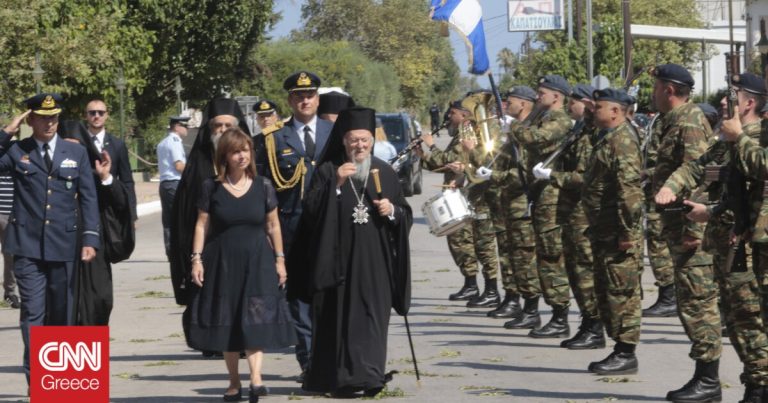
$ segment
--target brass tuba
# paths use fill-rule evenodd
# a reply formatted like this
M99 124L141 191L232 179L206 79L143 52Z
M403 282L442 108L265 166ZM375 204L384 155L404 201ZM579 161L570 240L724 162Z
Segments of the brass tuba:
M459 129L459 137L462 139L475 139L479 143L484 161L488 162L488 166L492 164L494 150L496 146L495 142L499 133L492 134L492 126L495 131L499 131L498 123L493 121L498 118L495 116L489 116L489 113L495 105L495 100L492 93L485 91L480 91L463 98L461 105L472 113L468 119L469 125L462 125ZM472 183L480 183L481 181L475 177L475 170L479 167L475 167L471 164L467 164L465 171L465 175L468 181Z

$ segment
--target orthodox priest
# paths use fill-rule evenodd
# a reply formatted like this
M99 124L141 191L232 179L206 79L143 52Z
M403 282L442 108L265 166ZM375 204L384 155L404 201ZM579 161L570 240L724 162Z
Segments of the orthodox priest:
M388 326L392 307L401 315L407 314L410 303L410 270L408 237L412 221L412 212L404 197L396 174L387 163L372 156L375 126L375 110L356 107L341 111L316 170L308 193L303 202L302 230L289 257L289 281L294 275L312 302L313 322L312 350L313 358L303 384L305 390L350 397L361 391L367 396L376 395L386 384L385 370Z

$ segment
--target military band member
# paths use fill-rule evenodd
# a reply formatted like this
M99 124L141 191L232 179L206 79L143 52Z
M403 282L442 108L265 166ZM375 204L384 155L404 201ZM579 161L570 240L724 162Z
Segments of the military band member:
M761 314L761 300L760 289L753 270L747 263L747 250L742 248L742 254L729 262L728 257L731 250L739 247L738 240L732 245L731 234L753 233L752 243L757 246L765 235L765 230L734 227L737 221L743 220L745 214L752 224L762 204L763 182L758 180L748 180L748 189L742 189L749 173L732 152L733 144L716 140L702 156L681 166L667 180L664 186L675 194L697 187L707 180L706 165L718 169L718 178L708 188L713 203L707 205L687 200L683 202L693 208L688 217L699 222L707 222L704 245L713 252L714 271L722 300L723 310L729 337L744 366L742 381L747 384L744 401L753 403L755 397L763 396L763 389L768 383L768 339ZM763 78L747 72L733 77L737 91L739 112L745 134L755 140L759 139L761 128L759 112L765 103L765 98L768 94ZM747 197L739 197L732 193L747 190ZM749 201L749 206L738 204L740 200ZM727 110L727 106L723 98L722 107Z
M538 307L541 290L535 256L535 237L528 206L528 185L525 171L524 150L509 137L501 148L492 169L481 167L476 172L479 177L502 185L501 201L502 215L506 235L498 238L500 255L509 261L509 265L502 265L502 282L506 292L505 299L496 310L490 312L489 316L496 318L512 318L503 325L510 329L529 329L539 327L541 322ZM510 124L512 129L526 121L532 110L537 97L536 91L526 86L515 86L507 94L507 112L515 120ZM519 294L524 298L524 308L520 309Z
M285 254L289 253L296 234L302 212L302 199L308 190L317 159L325 146L333 126L331 122L318 118L317 113L319 98L317 90L322 81L314 74L306 71L300 71L288 77L284 82L283 87L288 93L288 102L292 112L292 116L281 129L264 137L266 154L269 161L267 168L267 177L271 179L277 191L278 204ZM311 327L310 304L295 297L290 289L293 285L288 288L289 305L295 322L299 342L296 347L296 356L302 370L300 381L309 367L311 358Z
M480 295L477 283L478 261L475 251L472 226L466 225L457 231L447 236L449 250L464 279L464 284L459 291L450 295L448 300L455 301L468 301ZM449 124L447 129L452 140L444 150L438 149L431 134L427 133L422 135L423 143L430 151L426 154L419 148L415 149L421 158L421 164L424 169L433 170L443 168L451 162L459 160L464 153L458 133L459 128L471 113L462 106L460 100L451 103L447 112ZM444 174L443 186L455 186L459 176L448 169ZM484 266L483 272L491 269Z
M534 329L529 333L529 337L542 338L565 338L571 334L567 319L570 299L570 288L562 254L562 229L557 217L557 203L560 190L547 182L536 182L531 187L530 192L533 203L533 219L538 269L543 293L546 302L552 307L553 313L550 322L538 329ZM510 131L511 136L526 150L527 174L532 178L532 169L537 163L542 161L558 147L571 128L572 124L570 119L563 109L566 97L571 93L571 87L563 77L556 75L548 75L540 78L537 90L538 98L536 106L540 111L528 125L519 125ZM561 171L558 163L553 170Z
M42 93L25 100L26 106L31 111L26 118L32 129L32 136L14 143L10 134L0 130L0 171L12 173L15 188L13 205L5 238L2 243L4 252L14 255L14 271L21 296L20 323L24 345L23 366L28 383L30 374L29 347L30 327L46 325L74 325L74 313L75 259L89 262L93 259L100 244L99 211L93 174L87 152L82 146L61 139L57 134L62 98L57 94ZM77 231L77 225L82 225L82 232Z
M581 127L578 132L570 135L580 135L579 140L560 155L563 172L552 172L552 168L543 168L540 163L535 166L533 173L537 179L549 181L560 190L558 205L558 215L563 223L563 243L566 269L573 294L579 308L582 321L577 334L561 343L561 347L572 349L588 349L605 347L605 342L603 326L600 320L595 292L593 263L590 242L584 233L589 224L581 201L581 187L583 183L582 175L586 168L587 161L590 155L595 128L593 120L593 87L585 84L576 84L570 96L568 107L569 114L576 122L574 129Z
M686 213L679 209L661 212L662 231L667 240L673 262L678 314L692 345L689 356L696 361L696 369L693 378L682 387L667 394L667 399L672 401L685 400L695 401L718 398L721 394L718 370L721 351L721 326L711 257L702 250L703 226L686 218ZM711 129L701 110L688 100L695 81L684 67L674 64L656 66L653 72L655 79L653 94L653 105L664 115L656 165L652 181L657 206L665 206L678 196L685 198L687 194L677 195L662 187L671 174L683 164L697 158L706 151L708 139L711 135Z
M582 189L582 201L589 220L588 232L594 255L595 285L601 319L609 336L616 342L613 352L603 360L590 363L588 371L598 374L620 374L637 373L638 365L634 350L639 341L641 318L641 299L640 274L642 270L641 225L643 196L641 188L641 158L639 140L635 135L625 117L626 109L631 102L624 90L609 89L594 91L595 107L595 124L599 129L584 176L584 185Z

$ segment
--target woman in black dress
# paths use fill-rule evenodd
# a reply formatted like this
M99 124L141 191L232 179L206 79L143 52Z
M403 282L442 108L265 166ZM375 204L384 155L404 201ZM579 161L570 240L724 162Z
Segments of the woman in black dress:
M187 336L190 347L201 350L223 351L231 383L223 396L225 401L240 401L241 387L238 369L239 352L244 350L250 367L250 402L258 401L258 396L268 394L262 383L261 370L264 348L280 348L295 344L295 333L282 289L286 279L286 274L275 191L267 179L256 176L252 140L237 127L224 132L219 141L215 156L218 177L204 181L198 205L199 211L192 248L192 281L196 286L185 314L189 328Z

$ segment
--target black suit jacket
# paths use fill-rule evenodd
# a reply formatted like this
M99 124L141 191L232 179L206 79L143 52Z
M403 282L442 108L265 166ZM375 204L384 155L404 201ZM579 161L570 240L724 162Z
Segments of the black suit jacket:
M135 184L133 178L125 142L109 133L105 134L103 149L109 153L112 163L110 172L114 178L120 180L127 188L132 217L134 221L137 219L136 205L137 205L135 190Z

